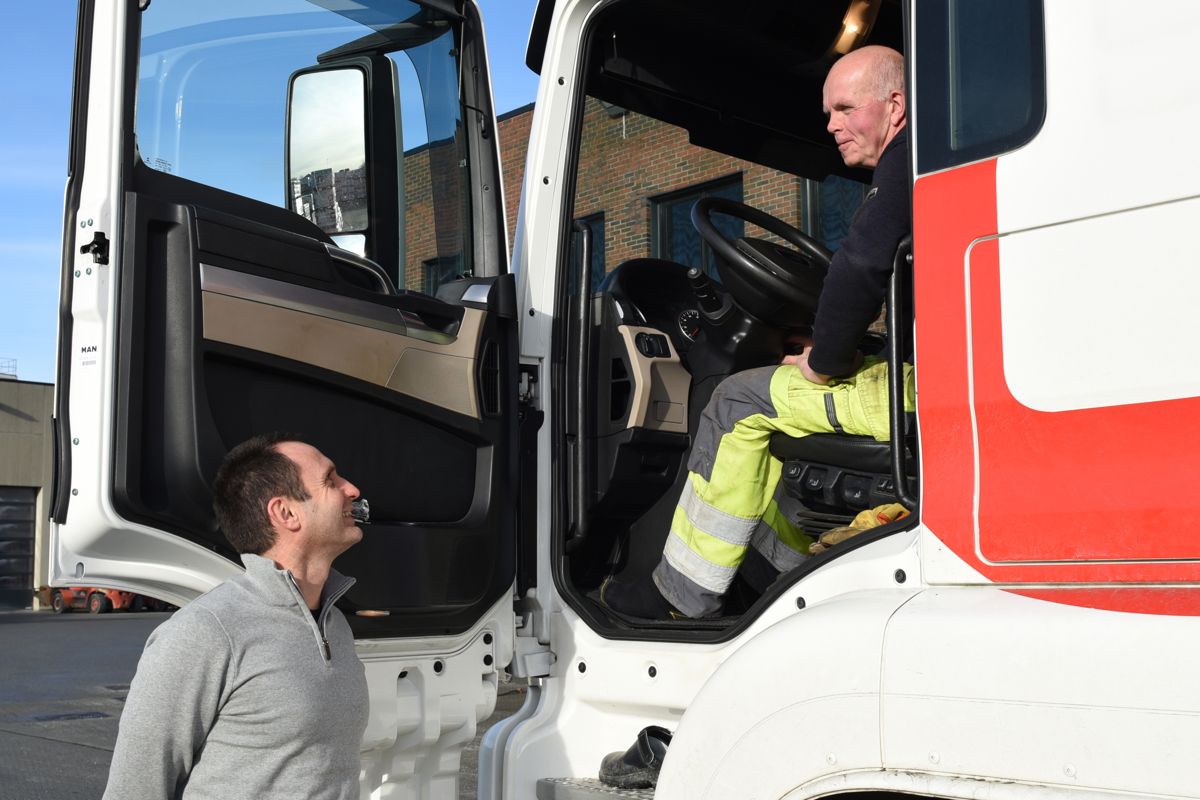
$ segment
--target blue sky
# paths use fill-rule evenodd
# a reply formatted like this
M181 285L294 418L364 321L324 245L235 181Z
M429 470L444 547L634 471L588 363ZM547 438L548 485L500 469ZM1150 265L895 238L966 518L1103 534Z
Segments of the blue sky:
M75 0L40 0L34 3L6 3L5 26L0 42L0 73L9 77L0 84L0 108L4 109L0 129L0 359L16 359L18 376L23 380L49 382L54 380L60 248L74 46L76 4ZM478 0L484 14L497 112L501 113L534 101L537 77L524 66L524 51L536 0Z

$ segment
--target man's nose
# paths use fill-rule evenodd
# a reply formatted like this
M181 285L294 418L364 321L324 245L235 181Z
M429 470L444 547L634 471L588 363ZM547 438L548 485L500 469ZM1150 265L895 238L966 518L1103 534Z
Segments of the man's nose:
M342 491L349 499L353 500L360 497L360 492L354 484L347 480L343 479L344 483L342 487Z

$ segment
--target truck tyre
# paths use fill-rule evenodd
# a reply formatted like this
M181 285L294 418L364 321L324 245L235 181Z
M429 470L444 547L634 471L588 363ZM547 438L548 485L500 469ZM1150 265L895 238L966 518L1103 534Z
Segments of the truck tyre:
M89 613L96 614L106 613L111 610L112 606L111 601L101 593L95 592L89 596L87 605Z
M54 614L62 614L66 609L66 602L61 592L54 590L51 595L50 606Z

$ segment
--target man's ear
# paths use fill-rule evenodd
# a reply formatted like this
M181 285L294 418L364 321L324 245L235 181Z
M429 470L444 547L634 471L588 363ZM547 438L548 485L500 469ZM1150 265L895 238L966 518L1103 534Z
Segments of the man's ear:
M297 508L297 502L288 497L277 496L271 498L267 503L267 512L268 518L273 528L291 531L297 531L302 523Z
M906 104L906 98L904 93L900 91L892 91L889 99L892 101L890 116L890 123L894 126L898 126L905 122L907 109Z

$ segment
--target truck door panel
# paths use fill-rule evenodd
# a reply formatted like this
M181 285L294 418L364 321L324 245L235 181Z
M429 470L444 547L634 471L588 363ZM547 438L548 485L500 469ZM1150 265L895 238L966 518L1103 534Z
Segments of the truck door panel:
M221 1L205 7L165 0L145 9L104 3L96 9L106 21L84 35L102 38L76 89L92 120L71 186L68 219L84 219L75 250L92 238L91 218L111 246L75 284L76 302L63 313L74 361L60 363L60 384L71 389L58 427L71 432L57 471L68 490L56 511L56 576L79 575L182 602L236 571L237 558L215 524L209 488L225 452L251 435L278 430L296 433L328 454L371 502L372 525L336 566L359 581L342 603L359 638L461 634L493 612L513 581L516 408L515 282L507 273L498 158L486 71L460 67L486 61L477 11L471 4L457 10L399 1L371 12L297 0L280 9ZM363 70L364 161L353 162L333 228L305 182L355 156L305 163L289 145L292 79L301 72L335 68L348 59ZM124 74L124 81L89 83L89 74Z
M156 193L170 193L172 200L133 191L126 194L126 252L123 263L117 405L118 435L113 499L123 516L182 535L231 556L210 510L209 486L224 452L249 436L269 430L295 431L328 454L371 502L373 522L360 545L344 555L337 566L360 580L345 602L354 609L391 610L441 606L438 630L476 616L469 606L490 603L511 577L511 562L491 531L499 520L488 498L511 474L490 443L506 436L509 399L499 387L516 385L511 370L515 321L474 302L468 307L413 293L383 294L362 288L328 253L328 238L305 220L264 205L236 216L188 201L220 201L224 193L140 167L134 172ZM383 627L373 618L353 617L356 627ZM509 277L476 282L488 289Z

